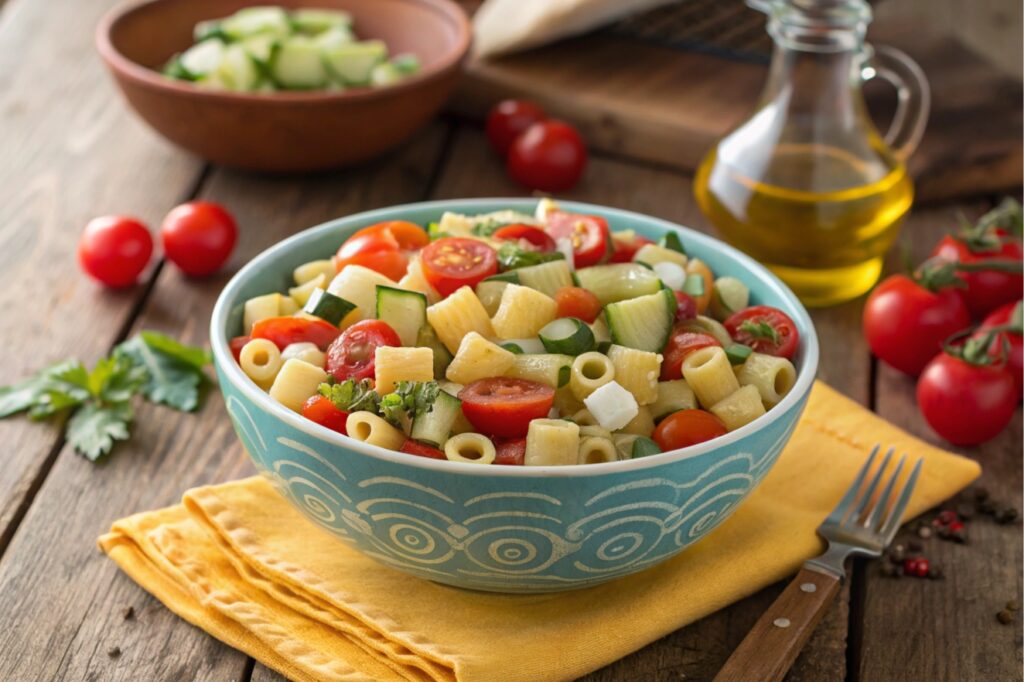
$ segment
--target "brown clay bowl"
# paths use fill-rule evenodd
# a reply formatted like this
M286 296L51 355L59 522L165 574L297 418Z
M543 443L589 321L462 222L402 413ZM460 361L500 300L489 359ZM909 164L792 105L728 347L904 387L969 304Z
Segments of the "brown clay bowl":
M258 171L283 172L313 171L355 164L381 154L408 139L438 111L452 91L460 74L460 65L469 48L471 32L466 14L451 0L275 0L263 3L295 8L318 7L346 10L354 17L354 28L360 37L384 39L392 54L415 53L423 64L420 73L389 87L352 89L342 92L290 92L255 94L213 91L164 77L158 71L170 57L191 45L193 25L202 20L227 16L245 6L261 3L242 0L149 0L115 9L102 20L95 33L98 50L130 105L151 126L169 140L214 163Z

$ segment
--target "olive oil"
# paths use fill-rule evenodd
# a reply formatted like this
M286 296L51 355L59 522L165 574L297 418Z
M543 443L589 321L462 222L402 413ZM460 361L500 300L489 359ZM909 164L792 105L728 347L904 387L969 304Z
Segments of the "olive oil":
M878 136L871 134L856 153L843 148L817 144L781 143L771 151L758 150L759 161L751 165L751 155L722 153L720 148L706 156L697 172L694 191L701 208L727 241L749 254L780 276L808 306L825 306L851 299L869 290L881 273L883 258L911 204L914 191L904 165L890 154ZM753 179L739 169L756 166L759 179Z

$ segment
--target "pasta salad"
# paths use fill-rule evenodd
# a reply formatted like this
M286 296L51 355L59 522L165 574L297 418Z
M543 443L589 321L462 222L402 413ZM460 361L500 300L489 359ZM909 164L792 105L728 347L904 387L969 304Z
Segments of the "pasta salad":
M757 419L781 401L797 380L792 359L800 341L796 325L783 311L764 305L749 306L749 289L736 277L717 277L701 259L689 257L676 232L655 243L628 230L612 232L603 217L565 212L551 199L541 199L533 216L509 210L473 216L448 213L426 227L393 220L362 228L343 243L333 257L303 264L293 271L295 287L246 300L243 317L245 335L231 339L231 350L244 373L282 405L325 427L367 443L413 455L468 463L536 466L586 464L642 457L711 440Z

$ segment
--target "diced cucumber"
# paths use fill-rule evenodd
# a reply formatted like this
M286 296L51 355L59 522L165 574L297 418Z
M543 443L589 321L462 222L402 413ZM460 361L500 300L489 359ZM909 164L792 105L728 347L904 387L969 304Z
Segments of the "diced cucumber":
M752 349L748 346L738 343L734 343L724 348L727 357L732 365L743 365L752 353Z
M193 37L196 43L213 38L224 40L227 38L222 29L220 20L209 20L199 22L194 26Z
M318 46L309 38L298 36L283 41L274 55L271 66L271 74L277 83L286 89L310 89L323 87L327 83L328 75Z
M317 287L312 293L303 308L304 312L320 318L334 325L338 325L350 312L356 308L355 304Z
M675 251L686 256L686 251L682 243L680 238L676 232L672 231L665 233L658 241L659 246Z
M439 447L447 440L454 424L461 414L461 401L457 398L442 390L438 394L431 411L416 417L413 422L410 434L413 439Z
M419 331L414 346L421 347L431 348L433 352L433 372L435 378L440 378L445 376L448 365L452 362L453 356L439 339L433 329L428 325L424 325Z
M179 61L182 68L195 79L212 74L220 65L224 57L226 47L224 42L218 39L211 39L199 43L189 48L180 56Z
M505 282L515 284L520 284L522 283L518 274L519 271L506 271L508 272L501 273L488 277L483 281L494 281Z
M724 276L716 279L713 284L709 309L712 315L719 320L724 320L732 314L748 306L749 302L749 289L741 281L734 277Z
M477 284L475 291L477 296L487 312L489 316L493 317L498 310L503 293L510 283L506 281L484 280Z
M337 27L350 28L352 24L352 16L348 13L343 11L323 9L298 9L292 11L290 15L291 26L294 30L310 34L318 34Z
M283 8L275 6L256 6L242 9L221 21L219 26L226 36L234 40L239 40L257 34L268 33L281 36L287 35L291 28L288 16Z
M687 275L686 279L681 290L691 296L698 297L703 296L705 292L705 285L703 276L698 273L692 273Z
M661 448L651 439L643 436L639 436L632 442L631 454L631 458L635 459L661 453Z
M181 54L176 54L170 58L162 70L162 74L171 78L190 81L196 78L185 69L181 62Z
M415 54L407 53L403 53L392 58L391 63L398 71L407 76L417 73L421 67L421 63L419 59Z
M231 90L243 92L254 90L260 79L260 74L253 59L242 45L235 43L227 46L217 72Z
M577 270L575 274L580 286L592 292L603 305L655 293L661 289L661 283L656 273L638 263L619 263L615 264L594 266Z
M387 58L387 49L385 44L377 39L334 46L324 51L324 59L333 77L346 84L355 86L366 85L371 82L371 75L377 66Z
M508 339L497 342L500 346L517 354L543 354L547 351L539 338L525 338L523 339Z
M313 41L325 54L328 50L354 43L356 40L355 36L351 29L346 27L336 27L322 33L314 37Z
M371 85L375 87L381 87L391 85L401 80L405 76L394 65L388 62L377 64L372 70L369 79Z
M568 263L564 260L556 260L548 262L516 269L521 284L537 290L551 297L560 289L567 286L573 286L574 281Z
M265 70L268 69L272 60L274 50L278 42L278 37L271 35L257 35L245 39L240 43L245 49L253 60Z
M619 345L650 352L660 352L667 342L674 320L676 309L676 299L670 290L661 289L654 293L609 304L604 308L613 342Z
M395 330L403 346L412 346L416 345L420 330L426 323L426 316L427 300L425 295L419 292L395 288L387 286L377 285L376 290L376 317L390 326Z
M577 356L592 350L595 344L595 337L590 327L578 318L557 318L544 326L539 332L539 337L545 349L550 353Z

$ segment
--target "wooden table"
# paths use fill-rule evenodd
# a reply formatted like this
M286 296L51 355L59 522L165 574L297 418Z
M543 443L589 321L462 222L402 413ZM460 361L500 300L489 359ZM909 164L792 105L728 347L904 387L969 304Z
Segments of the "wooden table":
M92 50L91 29L110 0L8 1L0 10L0 304L3 314L0 384L10 383L44 365L73 356L90 363L140 327L163 330L192 343L205 343L212 304L233 270L275 241L321 221L367 209L430 198L516 195L476 125L448 118L432 124L403 149L359 169L309 177L272 179L207 166L160 141L126 110ZM120 516L176 502L190 486L233 479L253 472L215 393L197 415L141 405L132 438L101 465L90 464L66 446L59 425L12 419L0 422L4 466L0 466L0 680L276 680L279 676L175 617L135 585L95 548L95 538ZM1021 625L997 625L995 614L1007 600L1021 595L1021 527L975 521L968 546L930 540L926 550L948 573L944 581L882 579L875 565L859 565L789 677L793 680L1010 680L1021 675ZM155 226L168 208L190 197L222 202L237 215L243 231L228 273L207 281L188 281L172 268L155 267L142 285L120 293L102 291L81 275L74 261L80 228L94 215L113 212L135 214ZM593 680L709 680L782 586L777 585L666 637L587 678ZM859 332L861 301L813 313L824 348L820 376L848 395L925 439L937 442L914 408L912 382L872 360ZM689 175L597 153L582 184L567 196L641 211L707 230L691 196ZM1021 420L1019 411L1011 427L992 443L967 452L986 468L982 482L997 497L1021 507ZM916 208L903 233L917 257L962 213L973 217L992 204L994 196L974 201ZM124 621L121 611L131 604L136 618Z

